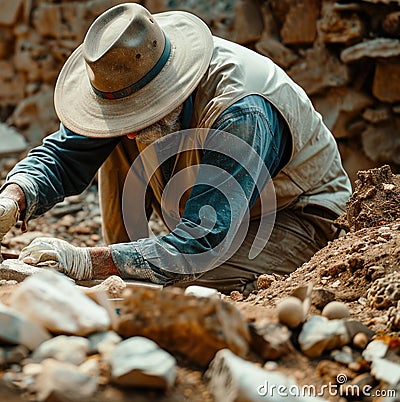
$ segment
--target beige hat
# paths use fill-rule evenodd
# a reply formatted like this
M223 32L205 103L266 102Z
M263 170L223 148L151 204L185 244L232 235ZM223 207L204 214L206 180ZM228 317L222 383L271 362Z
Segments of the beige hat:
M54 102L57 114L61 122L73 132L90 137L114 137L141 130L164 117L182 103L195 89L208 68L213 50L213 40L210 31L204 22L190 13L175 11L151 15L145 8L135 3L125 3L111 8L96 19L89 29L82 44L73 52L64 65L59 75L55 88Z

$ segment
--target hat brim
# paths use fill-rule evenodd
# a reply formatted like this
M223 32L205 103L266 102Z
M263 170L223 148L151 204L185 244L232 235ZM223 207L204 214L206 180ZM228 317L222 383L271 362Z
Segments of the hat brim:
M138 131L160 120L181 104L195 89L208 68L213 50L213 40L210 30L202 20L192 14L180 11L172 11L153 15L169 39L172 46L170 56L166 64L158 75L144 87L137 92L125 98L112 100L102 99L94 93L87 75L81 44L69 57L61 70L55 86L54 101L55 109L59 119L67 128L76 133L89 137L115 137Z

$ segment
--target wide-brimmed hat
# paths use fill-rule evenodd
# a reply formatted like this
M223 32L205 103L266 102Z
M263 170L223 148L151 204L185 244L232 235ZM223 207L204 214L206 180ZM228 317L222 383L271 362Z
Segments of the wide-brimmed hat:
M195 89L208 68L213 50L213 40L210 30L202 20L190 13L179 11L166 12L152 15L147 9L135 3L125 3L114 7L100 15L90 27L82 43L66 61L59 75L55 88L54 103L57 114L61 122L73 132L90 137L115 137L138 131L160 120L181 104Z

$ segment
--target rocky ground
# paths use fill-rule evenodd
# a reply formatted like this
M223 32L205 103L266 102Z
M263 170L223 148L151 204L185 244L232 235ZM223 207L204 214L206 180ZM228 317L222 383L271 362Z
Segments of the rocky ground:
M360 172L347 208L347 214L336 222L343 230L343 236L329 244L290 276L263 275L259 280L259 289L246 298L238 292L227 295L211 295L205 298L148 288L129 289L118 295L118 322L113 324L114 335L122 337L111 345L138 335L153 340L176 359L176 376L172 381L166 368L156 380L162 382L161 391L155 386L149 390L120 386L126 378L113 371L113 361L119 357L116 352L86 351L83 358L73 364L90 379L97 378L91 392L77 395L81 401L123 401L127 400L150 401L245 401L313 400L310 395L303 398L288 396L281 398L265 395L264 376L270 384L291 381L299 388L313 386L325 401L400 401L400 358L399 354L400 298L400 176L395 175L386 167ZM74 396L66 386L58 393L55 384L66 369L56 367L55 346L45 353L30 339L13 346L0 346L1 383L0 400L71 400ZM95 182L83 195L69 198L46 215L31 222L27 233L22 234L17 227L3 240L2 252L17 253L35 237L45 235L61 237L76 245L102 245L96 186ZM0 289L1 302L29 316L28 307L33 299L26 299L32 292L27 279L21 283L3 280ZM70 334L92 341L90 334L101 329L67 331L53 323L49 328L49 323L43 325L55 340L59 334ZM2 180L15 161L11 158L1 160ZM154 232L160 232L164 229L155 217L152 222ZM47 295L46 277L41 284L32 285ZM135 367L128 376L131 380L140 367ZM380 397L392 393L397 388L397 397ZM96 367L96 376L90 369L91 364ZM30 316L31 320L40 322L41 318ZM225 349L213 359L216 350ZM91 295L102 306L101 298ZM228 348L236 355L229 355Z

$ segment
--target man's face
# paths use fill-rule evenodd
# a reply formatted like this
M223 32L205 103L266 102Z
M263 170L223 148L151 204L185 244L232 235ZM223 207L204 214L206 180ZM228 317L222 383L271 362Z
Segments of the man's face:
M128 134L126 137L130 139L137 138L139 142L146 144L150 144L159 139L167 135L175 132L181 130L181 125L180 116L183 106L184 105L180 105L166 116L157 122L152 125L137 132Z

